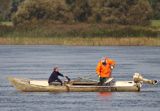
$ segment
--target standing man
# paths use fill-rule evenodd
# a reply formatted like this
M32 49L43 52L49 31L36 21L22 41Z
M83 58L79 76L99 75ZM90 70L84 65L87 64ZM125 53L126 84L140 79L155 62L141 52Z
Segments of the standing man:
M107 57L103 57L98 63L96 68L96 72L100 78L99 83L99 85L103 85L106 81L106 80L110 78L111 76L112 71L115 66L116 62L114 60L110 59Z

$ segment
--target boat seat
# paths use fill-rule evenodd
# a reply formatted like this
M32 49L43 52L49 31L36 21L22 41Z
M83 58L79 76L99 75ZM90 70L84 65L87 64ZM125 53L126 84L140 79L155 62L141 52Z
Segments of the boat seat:
M73 84L71 85L89 85L89 86L93 85L97 85L99 83L97 82L80 82L76 81L71 83Z

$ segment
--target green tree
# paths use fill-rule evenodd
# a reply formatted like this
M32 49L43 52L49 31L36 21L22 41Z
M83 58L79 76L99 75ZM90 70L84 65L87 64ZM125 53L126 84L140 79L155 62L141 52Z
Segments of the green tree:
M69 20L71 17L69 12L67 6L65 2L65 0L27 0L23 2L20 6L18 10L13 17L13 21L15 25L18 24L23 23L27 21L38 20L52 20L56 22L65 22L69 21Z
M150 23L150 20L152 16L152 10L148 1L146 0L100 0L102 1L96 0L90 0L90 4L92 9L92 17L91 15L90 19L97 22L103 22L109 24L114 24L112 23L127 25L127 24L134 25L145 25ZM138 22L137 20L138 18Z
M20 4L21 3L25 0L12 0L11 13L13 13L17 11L18 9L18 7Z
M108 24L137 25L146 25L150 23L150 20L152 16L152 9L148 1L149 0L25 0L25 1L21 3L18 9L13 18L13 20L14 24L18 24L27 21L38 20L36 21L43 20L51 20L55 22L66 23L84 22L97 23L97 22L102 23Z
M91 8L90 8L88 0L66 0L66 2L68 5L69 8L70 6L70 10L73 14L74 21L79 22L83 22L87 21L89 16L90 16L91 12Z
M154 9L154 15L155 19L160 19L160 1L158 1Z
M150 24L150 20L152 19L152 13L153 15L152 10L152 9L148 1L146 0L138 0L136 4L132 6L129 10L129 12L126 17L127 17L127 23L129 24L133 24L134 22L134 25L146 25Z
M153 19L160 19L160 0L149 0L150 3L153 10Z
M8 15L10 11L12 0L0 0L0 20L7 20L8 19Z

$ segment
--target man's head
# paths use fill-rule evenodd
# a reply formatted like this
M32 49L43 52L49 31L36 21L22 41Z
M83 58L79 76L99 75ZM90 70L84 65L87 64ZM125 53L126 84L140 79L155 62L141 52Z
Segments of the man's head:
M58 67L54 67L53 70L53 71L58 72L59 71Z
M102 59L101 57L101 61L103 65L106 65L107 63L107 57L103 57Z

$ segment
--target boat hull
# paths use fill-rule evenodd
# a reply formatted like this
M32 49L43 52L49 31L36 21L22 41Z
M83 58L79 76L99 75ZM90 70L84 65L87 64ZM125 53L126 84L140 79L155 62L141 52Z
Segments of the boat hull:
M82 84L80 85L66 84L62 86L56 85L58 86L52 85L44 85L30 84L30 82L31 80L19 78L9 77L11 78L8 78L11 83L14 87L16 87L17 90L25 92L136 92L140 91L141 84L137 84L132 81L126 81L116 82L115 84L107 86L103 86L93 85L95 84L91 85L92 84L88 85L84 85Z

